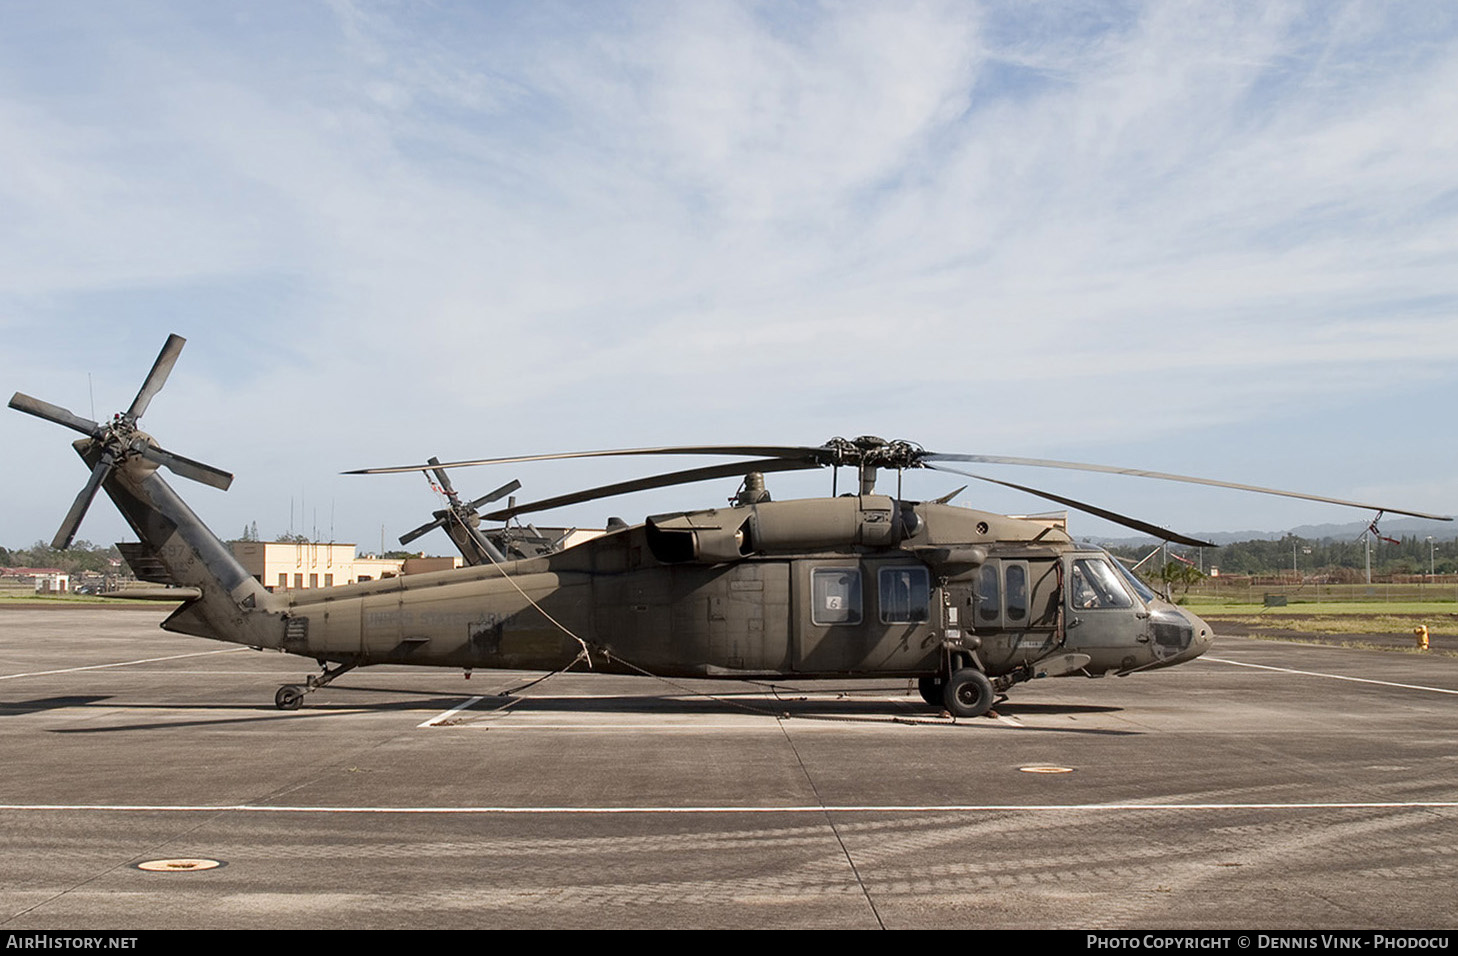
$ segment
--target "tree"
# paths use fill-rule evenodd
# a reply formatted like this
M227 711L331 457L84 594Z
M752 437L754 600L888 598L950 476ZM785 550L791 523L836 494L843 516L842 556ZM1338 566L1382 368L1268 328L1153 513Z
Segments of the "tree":
M1176 586L1180 587L1181 598L1185 597L1192 586L1200 583L1205 579L1206 575L1193 565L1182 561L1170 560L1158 571L1158 577L1165 585L1167 594Z

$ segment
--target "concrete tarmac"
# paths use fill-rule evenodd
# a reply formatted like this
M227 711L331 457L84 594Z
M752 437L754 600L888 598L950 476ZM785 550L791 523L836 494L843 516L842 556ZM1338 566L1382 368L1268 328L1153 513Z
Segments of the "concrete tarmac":
M641 927L1391 929L1454 928L1458 908L1458 658L1224 638L1204 660L1127 678L1042 680L1020 686L994 716L957 722L931 714L905 682L665 682L574 673L552 677L512 697L495 696L542 675L380 667L350 673L291 713L273 709L274 690L315 671L313 661L168 634L156 628L166 610L0 610L0 910L4 929ZM138 869L146 861L217 860L214 869Z

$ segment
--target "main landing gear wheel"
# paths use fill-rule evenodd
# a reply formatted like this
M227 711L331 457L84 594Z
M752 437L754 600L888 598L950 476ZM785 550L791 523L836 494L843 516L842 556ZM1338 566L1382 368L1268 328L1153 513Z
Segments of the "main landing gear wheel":
M300 709L305 691L300 685L284 685L275 693L275 708L282 710L296 710Z
M944 686L944 703L948 711L958 717L970 718L981 716L990 709L994 701L994 692L991 682L983 672L969 667L954 672Z
M918 680L918 690L923 700L928 704L935 707L943 707L945 699L944 693L945 681L938 677L923 677Z

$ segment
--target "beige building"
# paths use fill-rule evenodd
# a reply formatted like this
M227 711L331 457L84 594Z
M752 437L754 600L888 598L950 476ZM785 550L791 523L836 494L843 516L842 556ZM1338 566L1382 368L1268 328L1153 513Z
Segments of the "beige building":
M35 593L48 594L62 594L70 592L70 577L66 572L52 568L0 568L0 576L13 578L17 581L25 581L32 584Z
M249 573L271 591L322 588L392 577L417 569L406 568L407 560L356 556L354 543L272 542L234 541L232 545L234 555ZM460 559L409 559L432 562L427 569L434 570L460 565Z

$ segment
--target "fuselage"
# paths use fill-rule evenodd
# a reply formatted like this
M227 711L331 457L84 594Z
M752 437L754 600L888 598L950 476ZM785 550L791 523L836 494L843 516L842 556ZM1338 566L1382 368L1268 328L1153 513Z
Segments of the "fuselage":
M391 662L465 668L556 669L586 653L595 669L689 677L814 677L927 676L939 673L949 648L972 652L989 676L1028 668L1055 653L1088 655L1074 672L1097 676L1163 667L1196 657L1210 645L1210 628L1196 617L1150 593L1103 551L1077 547L1060 531L1043 524L945 505L901 503L880 495L784 502L655 518L547 557L273 596L272 604L294 623L279 649L325 660L362 664Z

